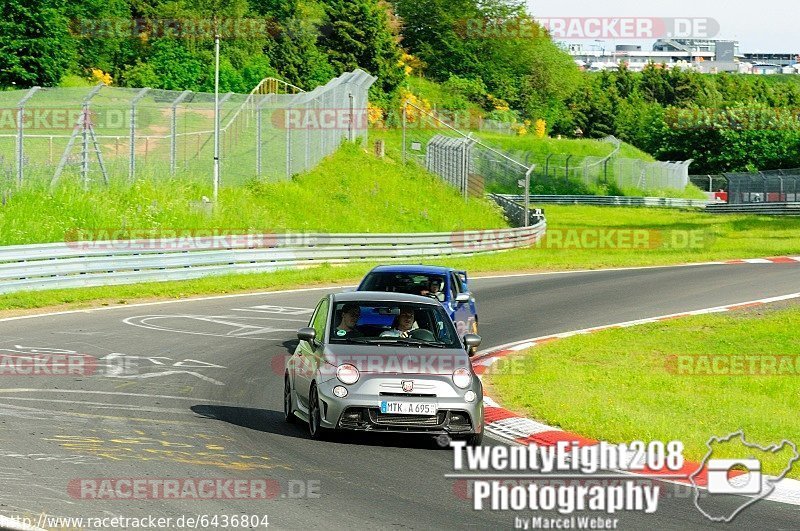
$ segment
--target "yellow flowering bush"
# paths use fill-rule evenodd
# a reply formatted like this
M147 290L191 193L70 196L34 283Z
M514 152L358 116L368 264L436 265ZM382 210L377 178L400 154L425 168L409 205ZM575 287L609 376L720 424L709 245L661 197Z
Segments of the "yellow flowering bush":
M401 102L407 102L411 104L407 108L407 121L410 123L415 123L421 118L423 113L419 109L429 113L432 111L432 104L426 99L420 98L410 91L406 89L402 89L400 95Z
M546 134L546 121L542 119L537 119L535 123L535 134L536 138L544 138Z
M368 104L367 114L368 122L370 126L374 126L383 123L384 115L384 110L370 102Z
M113 80L111 75L107 73L103 72L103 70L95 68L91 68L91 79L94 83L98 83L102 82L106 85L111 85Z

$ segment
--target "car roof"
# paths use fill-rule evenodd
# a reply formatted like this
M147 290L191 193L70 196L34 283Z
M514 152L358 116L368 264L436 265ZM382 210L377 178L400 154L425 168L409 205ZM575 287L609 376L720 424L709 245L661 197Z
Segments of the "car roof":
M419 264L421 265L384 265L375 267L371 272L390 272L399 273L422 274L431 274L446 275L454 270L446 267L425 265Z
M440 304L429 297L416 295L390 292L386 292L354 291L352 292L343 292L334 295L334 303L349 302L391 302L404 303L427 304Z

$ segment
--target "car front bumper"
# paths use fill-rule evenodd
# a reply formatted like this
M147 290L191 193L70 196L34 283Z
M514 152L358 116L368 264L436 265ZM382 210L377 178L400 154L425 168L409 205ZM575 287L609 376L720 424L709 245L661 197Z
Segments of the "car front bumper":
M481 383L476 376L468 389L457 389L449 375L398 376L363 377L354 385L344 385L348 390L348 395L342 399L333 395L333 388L342 385L335 377L319 385L318 390L321 401L322 426L331 429L362 431L429 434L434 435L445 434L453 436L477 434L483 431L483 396ZM381 413L379 404L383 401L397 401L417 403L436 403L437 413L431 416ZM404 380L413 380L414 391L406 393L401 389ZM477 394L473 402L466 402L465 395L470 390Z

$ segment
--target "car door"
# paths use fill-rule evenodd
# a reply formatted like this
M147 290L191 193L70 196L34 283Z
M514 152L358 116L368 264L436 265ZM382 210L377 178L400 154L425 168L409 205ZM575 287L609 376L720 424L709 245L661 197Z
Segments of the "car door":
M449 276L449 282L451 286L450 293L451 297L450 306L452 316L460 337L472 331L475 320L469 303L458 303L456 300L457 295L465 292L460 278L455 273L451 272Z
M469 284L467 272L462 270L454 271L461 284L463 289L470 293L469 309L468 309L472 318L469 331L472 333L478 333L477 325L478 321L477 305L471 289L469 288Z
M318 305L309 323L309 327L316 329L316 339L312 342L301 341L296 352L296 363L294 368L295 380L295 388L298 404L304 412L308 410L308 399L311 383L313 379L324 349L326 326L329 314L329 298L325 297Z

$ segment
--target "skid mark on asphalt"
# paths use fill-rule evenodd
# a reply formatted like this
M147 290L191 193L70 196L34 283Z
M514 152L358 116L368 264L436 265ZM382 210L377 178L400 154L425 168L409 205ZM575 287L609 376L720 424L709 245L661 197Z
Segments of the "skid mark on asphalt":
M278 333L283 334L296 331L296 327L291 328L271 326L263 321L276 320L268 317L252 317L236 315L211 316L199 315L146 315L124 318L122 322L132 326L156 331L196 335L255 340L268 340L267 336ZM158 324L159 321L167 321L163 324Z
M188 407L159 407L159 400L164 398L195 402L195 398L108 392L93 392L102 396L117 397L147 397L152 400L148 405L46 398L37 395L42 391L65 392L60 390L8 389L0 391L0 423L5 415L28 423L31 429L45 429L39 437L46 447L34 446L38 452L33 453L26 441L0 440L0 458L4 457L34 461L54 461L73 465L96 464L97 459L107 463L120 462L167 462L204 467L213 467L231 471L248 471L281 469L292 470L290 465L276 461L266 453L243 452L237 449L237 439L230 435L216 433L215 428L209 428L205 418L200 418ZM92 411L112 410L139 414L168 415L172 418L139 418L86 413ZM30 396L11 396L13 391L37 393ZM7 403L12 401L33 404L44 407L30 407ZM71 407L82 411L53 410L48 407ZM66 390L75 393L93 393L92 391ZM16 429L24 429L14 420ZM181 421L177 416L190 418Z
M131 461L138 462L166 461L175 463L205 467L213 467L234 471L246 471L280 469L291 470L289 465L274 462L272 458L266 455L254 455L239 453L227 447L236 442L233 437L199 432L182 434L172 430L155 431L148 436L143 434L142 430L100 428L87 430L80 435L63 434L43 438L45 442L53 443L70 452L94 456L106 461L119 462Z

